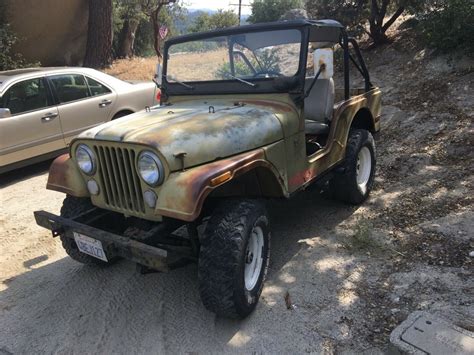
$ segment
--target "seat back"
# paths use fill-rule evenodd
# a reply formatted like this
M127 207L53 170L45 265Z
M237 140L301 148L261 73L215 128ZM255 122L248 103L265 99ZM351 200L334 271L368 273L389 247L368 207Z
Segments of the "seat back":
M333 110L335 93L334 82L332 78L328 79L317 79L307 98L305 98L304 107L305 119L325 123L332 119ZM313 76L305 79L305 89L307 90L310 86L314 78Z

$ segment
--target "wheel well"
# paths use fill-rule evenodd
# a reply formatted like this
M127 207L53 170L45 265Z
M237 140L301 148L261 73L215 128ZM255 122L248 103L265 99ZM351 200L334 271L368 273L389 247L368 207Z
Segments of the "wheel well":
M268 168L259 166L216 188L212 192L208 197L212 198L217 197L243 197L241 196L250 197L280 197L284 196L282 187L274 173Z
M118 112L113 116L112 120L128 115L134 113L133 111L129 110L122 110Z
M372 115L369 109L365 108L361 108L355 115L351 124L351 128L361 129L365 129L373 133L375 131L374 122Z

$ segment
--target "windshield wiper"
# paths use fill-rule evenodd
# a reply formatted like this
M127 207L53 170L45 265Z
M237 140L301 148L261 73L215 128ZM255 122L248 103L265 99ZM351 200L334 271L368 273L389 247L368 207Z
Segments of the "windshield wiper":
M181 81L175 78L170 75L162 75L168 80L170 80L179 84L189 89L194 89L194 87Z
M232 75L233 74L231 74L227 72L225 74L230 77L238 81L253 87L256 87L257 85L248 81L245 80Z

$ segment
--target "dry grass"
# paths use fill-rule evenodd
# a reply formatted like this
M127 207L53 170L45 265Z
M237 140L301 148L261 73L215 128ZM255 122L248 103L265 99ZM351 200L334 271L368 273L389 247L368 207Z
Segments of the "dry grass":
M123 80L150 80L152 79L156 69L157 60L156 57L150 57L146 58L137 58L118 60L113 63L110 67L103 71L108 74L116 77Z
M187 81L200 80L211 80L215 79L215 73L220 66L228 60L228 54L227 50L217 50L204 53L181 53L172 55L169 61L169 71L171 75L177 78L182 78ZM155 72L157 61L156 57L150 57L146 58L137 58L117 60L108 68L103 71L108 74L119 78L123 80L151 80ZM205 60L202 59L205 55Z
M221 65L229 61L227 49L221 49L217 50L200 53L184 53L172 55L168 63L168 72L173 76L187 81L208 80L215 80L216 76L215 74Z

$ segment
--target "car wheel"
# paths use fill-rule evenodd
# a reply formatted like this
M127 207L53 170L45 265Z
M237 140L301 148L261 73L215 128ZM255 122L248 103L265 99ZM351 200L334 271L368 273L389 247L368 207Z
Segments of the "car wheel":
M118 260L119 258L105 251L108 262L95 258L79 251L76 243L74 239L70 238L61 233L60 237L63 247L68 255L73 259L81 263L88 265L92 265L107 266L112 264ZM94 207L88 198L80 198L68 195L64 200L60 213L61 217L68 218L73 218L89 210Z
M112 120L116 120L115 119L129 115L133 113L132 111L121 111L117 113L113 116Z
M199 289L202 301L206 308L220 316L235 318L243 318L251 313L258 302L262 290L268 267L270 251L270 237L269 222L265 206L261 201L247 200L231 200L220 204L209 220L202 238L198 266Z
M360 204L366 200L370 193L373 187L376 167L375 146L374 139L369 131L361 129L356 129L350 131L346 149L346 156L340 173L337 173L330 181L330 189L333 196L342 201L352 204Z

